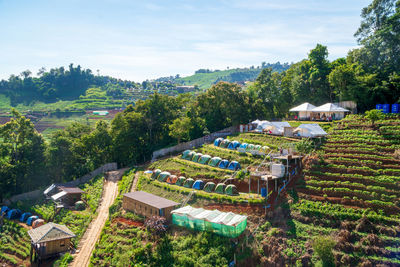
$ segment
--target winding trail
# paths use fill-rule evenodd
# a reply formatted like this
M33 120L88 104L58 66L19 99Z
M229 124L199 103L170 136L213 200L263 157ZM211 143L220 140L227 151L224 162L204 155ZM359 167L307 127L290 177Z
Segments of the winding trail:
M121 177L126 169L122 169L106 173L105 182L103 186L103 194L102 198L101 203L97 211L98 213L97 217L91 222L84 235L79 245L77 252L74 256L74 261L69 265L72 267L84 267L89 265L92 252L98 239L99 239L101 232L109 215L109 207L112 205L118 194L118 186L117 182Z

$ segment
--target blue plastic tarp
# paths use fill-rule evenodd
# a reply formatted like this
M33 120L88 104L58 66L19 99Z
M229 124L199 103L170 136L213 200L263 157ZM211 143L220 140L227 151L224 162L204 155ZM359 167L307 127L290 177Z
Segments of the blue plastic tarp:
M27 213L24 213L21 215L20 220L22 222L24 222L31 216L33 215L29 212L25 212Z
M30 216L27 220L27 222L26 222L28 226L31 226L34 221L38 219L39 219L39 217L35 215L34 216Z
M232 161L229 165L228 168L229 170L233 170L233 171L241 169L241 168L240 164L236 161Z
M9 211L8 210L7 217L9 219L16 219L20 217L21 213L22 212L18 209L13 209Z
M218 147L222 141L224 139L222 138L218 138L214 140L214 146L217 146Z
M193 189L202 190L204 187L204 182L201 180L196 180L192 187Z
M224 160L221 161L218 166L220 168L226 169L229 165L229 161L224 159Z

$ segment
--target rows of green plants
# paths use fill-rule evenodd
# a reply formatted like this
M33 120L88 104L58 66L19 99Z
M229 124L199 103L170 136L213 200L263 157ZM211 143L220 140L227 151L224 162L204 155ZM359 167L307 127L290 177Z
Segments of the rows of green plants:
M29 238L28 234L26 229L22 227L13 221L5 220L2 228L0 231L0 262L4 262L7 264L12 264L17 265L19 261L20 263L28 259L30 251L29 250L30 245Z
M350 143L346 144L342 143L336 143L328 141L324 144L323 149L327 148L348 149L357 151L361 153L364 152L376 152L377 154L381 152L389 153L390 152L394 152L392 151L399 147L395 145L388 146L372 145L371 145L363 143Z
M341 143L346 142L351 143L355 142L357 143L361 143L365 142L370 145L372 144L375 145L386 145L390 146L394 144L391 140L381 139L370 139L362 138L355 136L342 136L339 135L335 136L330 136L328 140L329 140L329 142Z
M368 172L375 175L386 175L384 174L393 175L400 175L400 169L391 169L387 168L383 169L378 169L376 170L366 166L347 166L345 165L333 164L332 163L319 167L323 169L324 167L329 168L333 168L345 173L350 170L351 171L363 171Z
M300 201L292 206L294 209L299 211L302 215L307 216L313 216L322 218L325 217L338 220L349 220L354 221L358 220L363 217L365 217L374 222L379 223L391 225L400 223L400 219L397 217L391 216L393 217L386 216L370 209L362 209L352 208L346 207L340 204L332 204L327 202L313 201L302 199Z
M264 203L265 199L260 197L258 198L249 198L246 194L242 194L238 196L231 196L223 194L213 193L209 193L205 191L200 190L196 190L196 197L214 201L215 202L241 203L260 204ZM193 191L193 189L184 187L160 182L156 180L152 180L149 178L141 175L138 185L138 189L145 183L150 184L168 191L172 191L181 194L188 194Z
M359 174L337 173L324 172L320 171L312 170L307 170L304 172L308 175L317 175L316 177L320 176L324 177L327 176L332 178L333 179L338 178L336 179L351 180L355 180L369 183L398 189L399 188L397 184L399 183L400 179L400 177L396 176L383 175L375 176L371 176Z
M331 161L340 162L352 163L356 164L369 165L374 165L377 167L381 167L382 163L381 161L367 160L359 160L361 159L342 157L346 155L341 155L338 157L334 157L338 155L339 154L333 153L328 153L324 155Z
M317 187L332 187L343 188L356 189L366 191L368 191L372 193L374 192L384 194L388 193L395 198L399 196L400 194L398 191L392 190L394 188L381 186L365 185L365 184L348 181L338 181L324 180L320 180L316 177L311 176L307 176L306 184L311 185Z
M295 140L289 139L285 137L273 136L269 136L265 134L247 133L242 133L237 136L228 137L228 139L232 140L236 140L242 143L246 143L258 145L267 146L271 148L272 149L279 149L280 147L287 148L292 146L292 144L297 142L297 140Z
M136 173L136 168L132 168L126 171L125 171L121 178L118 182L118 195L116 199L112 205L110 206L109 211L110 216L117 211L122 207L122 202L123 194L129 192L131 190Z

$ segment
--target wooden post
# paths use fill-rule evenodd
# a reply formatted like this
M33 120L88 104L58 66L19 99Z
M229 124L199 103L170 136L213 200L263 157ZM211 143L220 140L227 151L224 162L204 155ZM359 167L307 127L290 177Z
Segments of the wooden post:
M257 193L260 194L260 179L258 179L258 186Z

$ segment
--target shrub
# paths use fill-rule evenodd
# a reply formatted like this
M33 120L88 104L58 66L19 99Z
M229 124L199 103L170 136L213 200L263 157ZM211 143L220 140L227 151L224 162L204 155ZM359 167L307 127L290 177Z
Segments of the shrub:
M302 139L302 140L296 143L295 147L298 152L304 154L308 154L312 152L314 148L313 142L311 140L307 139Z
M321 260L324 267L333 266L334 266L334 257L332 251L333 247L335 246L335 242L331 237L325 236L317 236L313 241L312 245L314 250L318 255Z
M366 118L371 121L372 124L376 123L374 122L376 121L384 118L384 115L381 110L372 109L374 110L365 111L365 118Z

